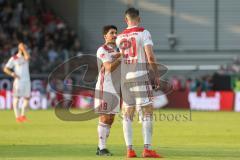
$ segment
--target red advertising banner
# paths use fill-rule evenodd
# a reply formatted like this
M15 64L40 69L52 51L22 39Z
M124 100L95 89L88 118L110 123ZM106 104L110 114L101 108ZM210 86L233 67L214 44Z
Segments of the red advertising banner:
M220 110L225 111L233 111L234 105L235 105L234 100L235 96L234 92L228 91L222 91L220 92L221 96L220 102L221 106L220 104Z
M31 93L31 97L29 103L29 107L34 110L41 109L47 109L48 107L47 101L47 97L44 95L40 94L40 92L38 91L32 91ZM12 109L12 93L11 91L1 90L0 91L0 110L7 109ZM24 99L20 99L19 107L21 108L23 100Z
M194 110L211 110L220 111L218 110L227 111L231 111L233 110L234 102L234 92L230 91L209 91L207 92L203 92L199 93L195 92L190 92L188 96L188 100L190 104L190 108Z
M179 91L175 91L167 95L167 99L168 103L167 108L176 108L178 109L182 108L196 110L202 110L223 111L240 111L240 93L235 93L231 91L212 91L197 93L198 92ZM72 106L77 108L86 109L93 107L94 103L94 92L86 90L87 91L82 91L78 93L73 96L70 94L59 94L59 95L54 92L50 92L46 94L42 94L38 91L32 91L31 94L30 104L30 108L35 110L40 109L47 109L48 107L52 107L60 101L66 99L71 100L73 104ZM12 91L0 90L0 109L12 109Z
M188 101L188 96L189 92L187 91L173 91L173 92L167 95L168 101L167 109L168 108L186 108L186 109L190 108L190 105Z
M77 96L75 96L74 95L72 99L73 101L73 107L84 109L86 109L93 108L94 102L94 92L90 90L84 90L86 91L82 91L78 93L77 92ZM76 95L76 92L75 94Z

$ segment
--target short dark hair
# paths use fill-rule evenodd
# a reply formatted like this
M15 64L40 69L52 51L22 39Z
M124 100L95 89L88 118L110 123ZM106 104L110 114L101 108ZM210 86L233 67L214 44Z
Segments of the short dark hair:
M135 8L128 8L125 12L125 16L128 15L131 19L135 19L135 18L139 17L139 10Z
M114 25L107 25L105 26L104 26L102 31L103 35L105 35L110 31L108 30L113 29L117 30L117 27Z

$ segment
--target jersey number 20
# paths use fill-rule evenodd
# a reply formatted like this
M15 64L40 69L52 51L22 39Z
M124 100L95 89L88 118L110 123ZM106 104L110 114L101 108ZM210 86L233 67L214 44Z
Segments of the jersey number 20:
M135 57L137 56L136 43L136 39L133 37L129 38L131 39L127 39L125 38L120 41L120 48L125 56L127 59L129 55L131 57Z

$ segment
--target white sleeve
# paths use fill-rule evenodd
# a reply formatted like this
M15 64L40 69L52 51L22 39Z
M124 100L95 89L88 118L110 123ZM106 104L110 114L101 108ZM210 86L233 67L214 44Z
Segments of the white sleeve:
M6 64L5 67L12 69L14 68L14 65L13 58L10 58Z
M142 36L143 34L143 44L144 46L148 45L152 45L153 47L153 43L150 32L148 30L144 30Z
M107 62L111 62L111 58L107 51L106 52L103 48L99 48L97 52L97 58L101 60L103 64L104 63Z

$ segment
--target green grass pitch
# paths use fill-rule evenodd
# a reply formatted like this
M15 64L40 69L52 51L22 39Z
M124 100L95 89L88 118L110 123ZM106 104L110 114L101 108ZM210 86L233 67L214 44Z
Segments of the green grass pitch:
M22 124L16 124L12 111L0 111L0 160L40 160L44 159L49 160L66 160L70 159L75 160L92 160L96 159L103 160L118 160L125 159L125 148L121 123L121 118L117 116L113 125L108 142L108 148L113 152L114 156L110 157L99 157L95 156L97 145L97 119L83 122L65 122L58 119L55 115L53 110L45 111L30 111L28 115L30 122ZM200 112L194 111L190 112L186 110L182 111L176 110L162 110L155 112L156 119L154 125L153 148L165 157L166 160L240 160L240 113L230 112ZM134 147L138 155L141 156L142 146L142 139L141 124L134 121ZM172 119L174 115L176 120ZM140 160L142 158L136 158Z

